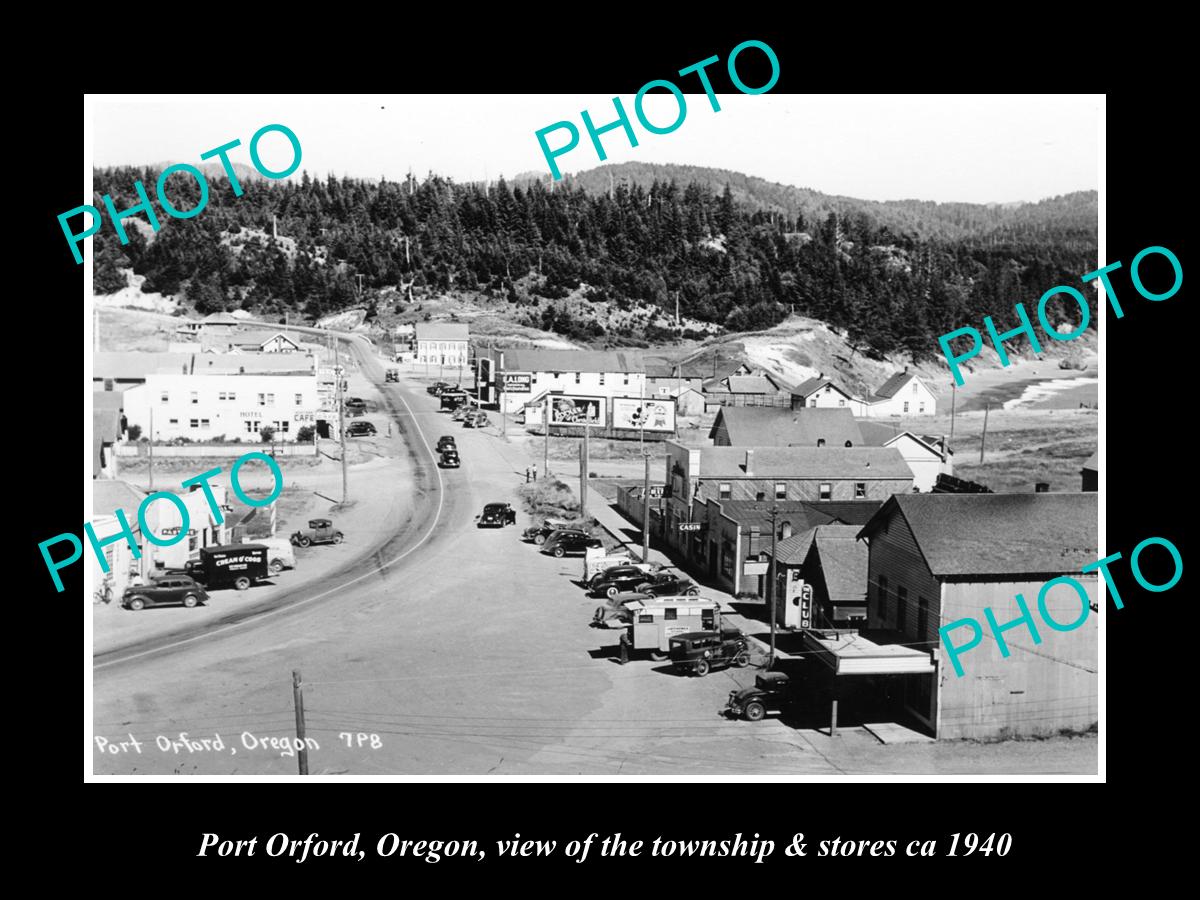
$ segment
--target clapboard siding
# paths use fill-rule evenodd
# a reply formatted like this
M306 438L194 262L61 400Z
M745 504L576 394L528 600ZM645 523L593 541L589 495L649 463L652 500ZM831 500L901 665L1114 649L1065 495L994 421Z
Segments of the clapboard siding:
M839 479L832 478L802 479L780 477L758 478L723 479L715 477L705 477L696 495L701 499L764 500L797 500L820 501L820 484L830 483L832 493L831 500L848 500L861 499L887 501L893 494L910 492L913 484L912 479L867 479L861 478ZM775 483L786 484L786 497L775 498ZM720 496L719 487L722 482L730 484L730 496L725 499ZM855 491L855 483L864 483L866 494L865 498L857 497Z

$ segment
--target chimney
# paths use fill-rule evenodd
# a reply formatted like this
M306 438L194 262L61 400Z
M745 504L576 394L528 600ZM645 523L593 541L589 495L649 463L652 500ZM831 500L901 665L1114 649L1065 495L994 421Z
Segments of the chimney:
M753 467L754 449L747 449L745 452L745 462L744 466L746 476L753 476Z

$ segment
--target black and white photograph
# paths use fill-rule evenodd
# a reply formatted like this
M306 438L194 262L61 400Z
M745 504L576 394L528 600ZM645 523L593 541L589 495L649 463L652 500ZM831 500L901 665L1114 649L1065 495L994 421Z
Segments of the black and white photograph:
M1175 248L1154 246L1104 272L1104 95L796 94L771 90L774 53L751 41L733 63L678 76L638 94L87 95L85 102L86 193L59 217L62 259L85 276L87 522L39 537L46 591L78 572L85 586L87 780L498 780L663 781L1000 779L1103 780L1103 609L1113 610L1104 558L1102 321L1113 302L1166 308L1182 277ZM1158 538L1116 551L1167 566L1151 590L1163 590L1179 548Z

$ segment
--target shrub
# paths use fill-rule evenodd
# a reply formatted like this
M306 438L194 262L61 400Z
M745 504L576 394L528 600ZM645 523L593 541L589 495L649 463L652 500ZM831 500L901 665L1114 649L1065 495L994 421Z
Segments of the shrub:
M133 425L128 426L127 432L128 436L128 440L136 442L141 437L142 429L140 425L133 424Z
M315 427L306 425L301 427L297 432L296 437L298 442L306 443L310 442L314 439L316 432Z
M261 428L259 433L262 443L269 443L274 439L275 433L275 429L271 426L266 426Z

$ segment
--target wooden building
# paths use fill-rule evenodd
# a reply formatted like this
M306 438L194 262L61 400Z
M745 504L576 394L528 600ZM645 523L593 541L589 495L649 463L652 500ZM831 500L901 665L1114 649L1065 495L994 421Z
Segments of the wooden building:
M821 374L817 377L806 380L791 390L791 405L793 409L810 408L847 408L856 416L865 416L865 404L863 400L852 395Z
M865 441L849 409L832 408L792 409L743 407L724 407L718 411L709 435L715 446L840 447L863 446Z
M1053 734L1062 729L1085 730L1097 722L1097 619L1093 615L1072 631L1054 631L1038 616L1039 592L1049 580L1068 575L1083 586L1090 604L1097 603L1097 573L1081 574L1080 567L1096 560L1098 510L1095 493L934 494L897 494L863 528L858 536L868 542L868 630L889 635L889 642L930 651L937 669L933 677L905 676L896 699L905 712L938 738L989 738ZM961 657L964 674L958 677L940 642L939 628L963 619L975 619L984 630L984 641ZM1081 614L1081 598L1069 584L1059 583L1044 595L1046 611L1060 624L1075 622ZM1011 655L1005 657L984 616L988 608L1002 625L1020 617L1016 596L1023 596L1043 640L1037 645L1023 624L1003 634Z
M871 395L865 398L864 411L860 414L869 417L935 415L937 410L936 396L915 373L909 373L906 366L904 371L893 375Z

